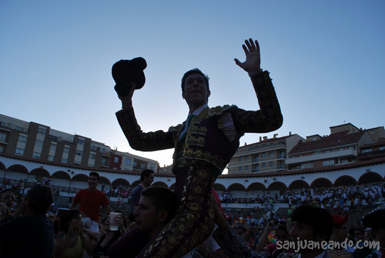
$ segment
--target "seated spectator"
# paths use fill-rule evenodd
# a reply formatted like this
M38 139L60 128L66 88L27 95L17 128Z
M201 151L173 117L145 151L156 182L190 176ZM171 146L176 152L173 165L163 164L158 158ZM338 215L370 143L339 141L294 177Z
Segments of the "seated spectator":
M139 253L146 250L145 246L150 243L151 238L157 235L158 232L167 227L167 224L171 219L177 208L177 200L175 194L167 188L161 187L151 187L144 190L143 191L139 201L138 206L134 212L136 224L134 228L122 237L109 248L106 254L109 258L122 257L137 257ZM201 257L200 253L204 253L206 255L210 253L210 257L226 257L221 253L220 248L213 239L209 238L201 245L189 253L182 256L182 258Z
M83 231L83 224L81 215L78 210L70 210L60 215L59 220L55 221L56 236L55 237L55 246L53 254L53 257L60 258L82 258L85 249L88 253L92 254L97 244L97 240L91 239L89 235Z
M288 241L290 240L290 236L288 230L287 232L286 223L282 222L277 227L275 230L275 243L271 243L267 245L268 241L268 237L271 232L273 231L274 227L274 221L270 221L264 231L255 250L260 252L262 251L270 253L273 257L277 257L280 253L284 251L290 253L294 252L291 250L277 250L277 246L276 242L281 241L279 242L284 243L284 241Z
M54 234L53 225L46 215L47 212L53 201L52 189L50 187L43 185L34 185L29 191L20 205L20 212L21 216L0 225L0 244L2 245L0 257L5 258L10 257L51 258L54 245Z
M107 217L102 225L100 232L97 233L92 231L88 231L87 229L84 229L90 236L96 238L98 242L97 241L97 245L92 253L93 253L93 258L98 258L105 255L105 254L110 246L117 241L120 237L126 233L126 229L127 227L125 218L123 212L117 210L114 212L118 212L122 215L114 217L115 222L119 225L118 230L114 231L113 232L110 228L110 219L108 218Z
M309 206L299 206L294 211L291 218L293 226L289 234L297 240L298 253L282 253L278 256L279 258L290 257L300 257L313 258L317 257L329 258L329 257L322 248L298 248L303 245L299 245L298 241L314 241L320 243L323 241L328 241L333 229L333 220L329 212L323 209ZM216 214L216 222L218 227L213 234L214 238L227 254L232 254L228 257L241 258L252 258L269 257L270 253L252 251L248 249L246 244L242 239L238 238L235 232L229 227L221 214L215 208Z
M14 216L12 213L12 208L14 207L14 203L17 201L15 192L11 189L5 189L0 192L0 203L1 203L5 204L8 210L7 214L0 223L1 222L3 223L8 221L14 218Z
M347 239L348 235L348 231L347 226L348 216L343 217L339 215L334 214L332 215L333 219L333 232L330 237L330 240L337 244L341 244L342 243ZM335 245L330 248L332 249L327 250L328 255L332 257L337 256L342 256L347 258L352 257L353 257L352 253L354 252L353 247L342 248L342 246L338 246L341 247L337 249L338 245Z
M136 257L149 242L154 235L163 228L172 217L176 210L177 201L174 193L167 188L161 187L151 187L143 190L138 206L134 212L135 220L135 226L128 232L111 246L107 251L106 255L110 258L129 257Z

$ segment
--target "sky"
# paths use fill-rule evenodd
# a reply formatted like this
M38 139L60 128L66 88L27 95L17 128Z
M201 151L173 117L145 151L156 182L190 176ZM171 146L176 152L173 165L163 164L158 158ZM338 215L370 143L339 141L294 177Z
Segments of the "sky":
M286 136L290 133L304 137L315 134L330 135L329 127L349 123L364 129L384 126L385 94L385 1L381 0L270 0L172 1L145 0L141 1L121 0L44 1L40 0L28 1L0 0L0 113L21 120L42 124L63 132L85 136L119 150L159 161L160 166L172 164L172 150L152 152L139 152L131 149L118 124L115 114L122 106L114 90L114 82L111 76L111 67L117 60L144 57L147 61L145 86L134 94L133 103L138 121L143 131L167 130L169 126L184 122L188 113L188 108L181 96L180 81L185 72L193 68L199 68L210 77L210 106L233 104L247 110L258 110L259 106L249 76L233 62L235 57L244 62L245 56L241 46L245 39L252 38L259 41L261 52L261 68L269 71L278 96L284 118L282 128L267 134L246 134L241 140L241 145L258 142L260 137Z

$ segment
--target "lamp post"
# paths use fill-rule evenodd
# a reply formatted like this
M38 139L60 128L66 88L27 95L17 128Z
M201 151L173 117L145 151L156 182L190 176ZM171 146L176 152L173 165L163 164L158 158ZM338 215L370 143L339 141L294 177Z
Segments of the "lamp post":
M247 196L248 192L246 190L246 206L247 208L248 200Z
M2 181L2 186L4 186L5 178L6 176L6 172L4 172L3 183Z
M70 193L70 191L72 180L71 178L70 180L68 192L69 195Z

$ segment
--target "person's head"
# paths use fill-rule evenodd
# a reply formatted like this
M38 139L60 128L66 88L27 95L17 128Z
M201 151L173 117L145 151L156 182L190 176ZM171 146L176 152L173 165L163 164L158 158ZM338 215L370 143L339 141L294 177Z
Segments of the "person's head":
M5 203L0 203L0 225L2 221L8 217L9 213L9 211Z
M5 189L0 192L0 203L3 203L7 206L9 210L11 209L13 205L16 200L16 196L14 191L11 189Z
M53 196L53 192L51 187L44 185L39 184L34 186L27 192L27 193L22 203L20 208L21 214L25 215L36 214L43 214L47 213L53 202L54 201Z
M381 209L373 212L365 216L362 220L364 226L367 227L371 228L371 232L377 241L380 241L381 245L385 245L385 219L384 221L385 215L385 209Z
M96 172L90 172L89 176L88 181L89 190L96 190L96 188L99 182L100 177L98 173Z
M149 187L152 183L154 180L154 171L149 169L146 169L142 171L141 174L140 178L142 183L145 187Z
M181 85L182 91L182 96L186 101L189 106L191 112L208 102L208 98L211 93L209 87L209 80L208 76L204 74L198 69L193 69L186 72L183 77Z
M279 225L276 229L276 234L275 234L277 242L278 241L286 241L290 240L290 236L288 231L287 230L286 224L284 225Z
M151 238L157 231L157 230L171 220L176 210L177 206L177 200L176 196L170 189L162 187L151 187L144 190L143 191L137 207L134 212L135 221L138 226L139 230L146 232Z
M356 230L355 228L354 235L357 241L361 240L362 241L366 240L364 239L365 237L365 232L364 228L357 228Z
M339 215L334 214L332 215L333 221L333 234L332 232L331 238L333 241L342 242L347 238L348 234L348 228L347 224L348 216L343 217Z
M289 235L297 241L302 241L304 240L317 242L328 241L330 236L333 231L333 220L331 214L326 210L321 208L309 206L299 206L293 211L291 219L292 223L292 228ZM315 250L306 249L302 249L298 252L305 253L316 253L324 250L319 249Z
M68 233L69 228L73 220L74 222L74 226L78 228L81 226L82 226L82 217L79 211L77 210L70 210L60 215L58 221L59 225L58 227L59 231L63 231L64 233Z

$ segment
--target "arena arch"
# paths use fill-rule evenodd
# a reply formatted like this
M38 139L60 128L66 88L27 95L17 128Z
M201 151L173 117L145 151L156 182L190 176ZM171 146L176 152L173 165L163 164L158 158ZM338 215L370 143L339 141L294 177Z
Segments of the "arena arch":
M7 172L13 172L20 173L28 175L29 172L27 168L24 166L16 164L17 165L14 165L10 166L7 170Z
M111 183L109 179L105 177L100 176L99 183L99 184L110 185L111 185Z
M74 176L71 180L72 181L84 182L88 183L88 180L89 176L84 174L78 174Z
M6 171L6 169L5 165L1 162L0 163L0 170Z
M216 192L222 192L226 191L226 187L224 185L217 183L215 183L213 187L214 188Z
M274 182L268 186L267 190L270 191L279 191L280 194L282 194L287 190L287 186L284 183L280 182Z
M246 190L245 186L239 183L235 183L231 185L226 189L229 191L241 191L245 192Z
M155 186L168 188L167 184L161 181L157 181L159 182L152 183L151 187L152 186Z
M344 175L346 176L342 176L338 178L337 178L334 184L335 187L342 186L357 185L357 182L353 177L349 176L348 176Z
M134 181L131 185L131 186L133 189L138 186L141 182L140 180L138 180Z
M333 186L332 182L329 179L325 178L319 178L315 180L311 183L310 187L313 188L328 188Z
M33 169L30 173L30 175L34 175L36 176L36 180L41 181L42 181L44 177L49 178L52 176L50 174L46 169L42 168L35 168L37 169Z
M256 182L251 184L247 187L247 191L249 192L254 191L266 191L266 189L265 185L261 184L263 183Z
M358 180L358 184L360 185L370 183L375 183L384 182L384 178L382 176L375 172L367 172L362 175L361 176Z
M51 177L52 178L58 179L71 180L70 176L67 172L61 171L56 171L58 172L54 172Z
M122 178L121 178L114 180L112 183L112 185L117 186L130 186L129 182L126 180Z
M288 189L292 190L299 189L309 189L310 187L308 183L303 180L297 180L293 181L289 186Z

